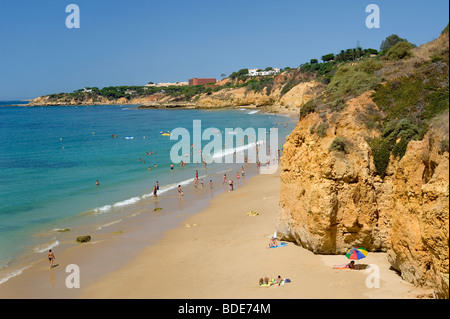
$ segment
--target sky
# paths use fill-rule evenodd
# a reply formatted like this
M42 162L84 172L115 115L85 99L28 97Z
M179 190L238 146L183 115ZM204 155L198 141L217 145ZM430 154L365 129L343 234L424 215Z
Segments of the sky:
M193 77L214 77L218 79L242 68L297 67L313 58L319 59L327 53L339 53L341 49L355 48L358 42L361 47L379 49L382 40L394 33L419 46L436 38L448 23L449 2L445 0L341 0L337 1L267 0L90 0L0 0L0 100L16 100L29 99L48 94L73 91L85 87L100 87L123 85L144 85L148 83L187 81ZM77 4L80 12L80 28L66 28L66 18L72 13L65 10L68 4ZM370 4L376 4L380 11L380 28L367 28L366 19L372 12L366 13L366 7Z

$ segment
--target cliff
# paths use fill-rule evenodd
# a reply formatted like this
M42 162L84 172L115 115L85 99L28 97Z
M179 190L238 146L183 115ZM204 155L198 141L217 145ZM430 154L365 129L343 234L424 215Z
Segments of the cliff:
M361 93L355 90L353 96L347 95L345 99L332 100L333 93L350 83L354 73L357 77L363 65L359 63L342 70L341 82L333 81L329 84L324 98L302 105L300 121L283 146L280 206L277 230L283 240L291 241L318 254L344 254L352 247L363 247L370 251L387 252L388 260L404 279L418 286L432 289L436 297L449 298L449 225L448 78L448 33L430 43L414 49L409 58L392 61L380 59L383 65L377 68L372 79L380 79L380 85L374 81L373 89Z
M213 85L200 86L188 86L173 88L137 88L141 91L130 94L122 94L127 87L114 87L107 93L114 93L105 97L100 90L88 93L84 92L65 93L53 94L39 97L30 101L29 106L55 106L78 105L104 105L108 104L119 105L140 105L140 108L205 108L240 107L263 108L268 111L290 113L298 113L299 107L324 89L324 85L313 75L302 73L297 69L283 72L275 76L262 77L256 78L247 77L243 80L237 80L225 79ZM117 91L121 91L121 97L115 98Z

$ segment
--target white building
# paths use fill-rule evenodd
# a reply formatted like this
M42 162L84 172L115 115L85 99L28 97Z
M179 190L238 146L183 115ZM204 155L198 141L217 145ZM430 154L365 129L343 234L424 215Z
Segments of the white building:
M273 69L268 71L264 71L259 69L249 69L249 71L248 75L251 76L259 76L274 75L279 73L280 71L280 69L278 68L273 68Z
M160 87L177 86L182 86L190 84L187 82L176 82L174 83L165 83L149 84L144 85L148 87L153 86Z

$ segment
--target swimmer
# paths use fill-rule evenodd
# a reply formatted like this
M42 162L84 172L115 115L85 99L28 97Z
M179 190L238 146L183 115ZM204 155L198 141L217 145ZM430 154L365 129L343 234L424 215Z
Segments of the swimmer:
M96 184L98 187L99 185L99 181L97 179Z
M233 181L230 179L228 183L229 185L229 191L233 191Z
M184 195L181 189L181 185L178 185L178 192L179 196L183 196Z
M157 180L156 185L157 190L159 190L159 182Z

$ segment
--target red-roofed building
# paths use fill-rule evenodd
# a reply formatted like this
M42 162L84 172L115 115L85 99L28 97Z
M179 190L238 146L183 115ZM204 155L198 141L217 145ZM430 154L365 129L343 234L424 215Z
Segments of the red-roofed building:
M214 78L191 78L193 79L189 79L189 85L203 85L209 83L215 83L216 81L216 79Z

